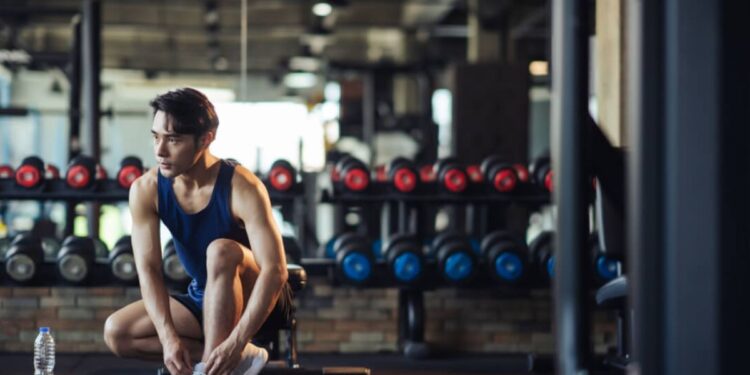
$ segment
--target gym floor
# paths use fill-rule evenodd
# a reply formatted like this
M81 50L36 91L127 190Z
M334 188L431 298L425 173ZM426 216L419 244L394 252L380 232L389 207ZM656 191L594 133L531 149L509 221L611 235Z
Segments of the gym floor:
M398 354L320 355L300 355L300 363L307 369L339 366L350 367L368 367L373 375L403 375L407 374L420 375L455 374L505 374L512 375L529 373L529 357L522 355L470 355L458 357L444 357L427 360L409 360ZM55 375L154 375L160 366L158 363L118 358L114 356L100 353L84 354L73 354L57 353L56 358ZM27 375L33 373L33 354L0 353L0 361L3 375Z

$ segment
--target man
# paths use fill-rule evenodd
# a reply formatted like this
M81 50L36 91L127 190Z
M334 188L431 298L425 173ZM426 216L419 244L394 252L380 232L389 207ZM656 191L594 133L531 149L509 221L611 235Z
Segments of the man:
M104 338L109 348L118 356L157 359L162 356L165 367L172 375L193 374L223 375L227 374L256 375L267 361L268 353L249 342L276 305L288 308L291 302L287 281L286 261L280 234L274 222L267 192L261 181L247 169L217 158L207 150L216 135L218 119L210 101L196 89L184 88L161 95L151 102L154 112L152 132L157 166L135 181L130 190L129 201L133 224L132 243L138 271L142 298L112 314L105 323ZM159 226L160 220L171 230L178 255L192 279L186 294L169 295L163 281Z

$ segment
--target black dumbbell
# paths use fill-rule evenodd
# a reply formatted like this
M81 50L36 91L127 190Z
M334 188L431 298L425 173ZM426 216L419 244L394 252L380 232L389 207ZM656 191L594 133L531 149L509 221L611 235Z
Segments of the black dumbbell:
M545 191L552 192L553 188L553 172L551 168L551 163L549 155L542 155L534 160L530 167L530 171L532 183L545 190Z
M415 166L410 160L402 157L399 157L392 160L389 164L387 177L394 191L402 193L411 193L417 191L419 180Z
M94 245L95 251L95 259L104 259L108 258L109 253L109 249L107 245L104 241L99 238L93 238Z
M387 242L385 248L385 258L392 277L398 283L409 285L415 284L422 280L425 270L425 259L420 242L414 234L408 233L398 233L391 236Z
M8 165L0 165L0 179L5 179L14 177L15 172L12 166Z
M597 286L601 286L619 276L621 272L621 261L613 257L607 255L602 249L599 243L599 239L597 233L592 233L590 240L589 239L592 258L592 267L594 276L594 280Z
M177 254L175 245L173 240L171 239L165 244L163 255L163 272L167 279L173 282L179 283L187 281L190 278Z
M97 176L97 163L93 158L83 155L79 155L72 159L69 164L66 174L66 181L68 186L74 189L88 189L94 186Z
M372 279L374 272L374 258L369 243L363 236L349 232L339 236L334 243L334 248L337 273L342 280L348 283L356 285L363 285L367 283Z
M345 156L337 163L335 169L338 176L338 180L333 182L339 191L362 192L368 189L370 182L370 178L367 166L360 160L350 156Z
M492 278L498 282L505 284L519 284L525 279L527 266L527 253L521 244L517 241L515 237L508 232L504 231L494 231L484 236L480 244L482 257Z
M295 263L300 264L302 257L302 248L299 243L296 237L290 236L282 236L282 240L286 257L288 263Z
M143 174L144 168L141 159L135 156L127 156L121 160L117 176L117 181L119 186L128 190L134 181Z
M42 185L45 179L45 166L43 161L39 157L33 156L25 158L15 172L15 178L17 185L27 189L34 189Z
M45 258L49 258L54 259L59 251L61 247L61 243L57 238L48 236L43 236L41 239L42 247L44 252Z
M280 192L285 192L290 190L296 181L297 177L296 169L286 160L280 159L282 160L276 160L272 165L268 174L268 181L271 188Z
M537 279L543 284L548 284L554 277L555 258L554 257L554 232L550 231L543 231L532 240L528 246L531 259L535 266Z
M442 190L451 193L463 193L468 188L468 178L465 171L460 164L453 158L447 158L438 161L435 166L435 170L437 173L437 181Z
M65 280L72 283L83 283L91 273L96 255L95 243L93 239L89 237L68 236L64 240L58 253L57 258L57 269L60 276Z
M132 247L131 238L129 235L125 235L116 242L109 254L109 263L111 272L115 279L122 282L129 283L135 282L137 279L137 271Z
M500 156L493 155L484 159L480 166L481 173L491 190L491 191L505 193L512 192L518 184L518 176L516 170L513 165L504 161Z
M16 235L8 246L5 252L4 259L6 274L14 281L20 283L26 283L33 279L38 274L40 266L44 258L44 252L42 246L41 239L28 233Z
M438 234L432 242L429 254L437 260L439 271L445 280L452 284L465 284L471 281L477 273L478 263L476 255L469 240L466 235L458 232L449 231Z

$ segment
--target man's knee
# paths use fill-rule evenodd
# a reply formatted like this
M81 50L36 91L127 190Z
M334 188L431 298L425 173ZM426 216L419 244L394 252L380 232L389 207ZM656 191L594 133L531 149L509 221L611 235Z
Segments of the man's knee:
M109 349L116 355L122 357L129 355L129 344L130 336L126 325L119 321L115 312L106 319L103 332L104 340Z
M209 274L215 274L227 271L233 272L237 266L241 264L243 257L243 249L237 242L227 239L216 239L210 243L207 249L207 270Z

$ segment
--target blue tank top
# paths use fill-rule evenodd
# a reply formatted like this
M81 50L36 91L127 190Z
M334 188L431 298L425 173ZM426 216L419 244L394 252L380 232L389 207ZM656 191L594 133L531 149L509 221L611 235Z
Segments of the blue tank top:
M199 212L192 214L185 213L179 204L173 191L172 180L165 177L158 170L158 210L160 219L171 232L174 241L176 252L187 273L192 279L187 291L188 295L202 308L204 290L206 285L207 274L206 265L206 251L208 246L213 240L221 238L231 239L250 247L246 231L233 219L229 205L229 201L231 190L231 181L234 171L234 165L221 159L220 169L208 205Z

